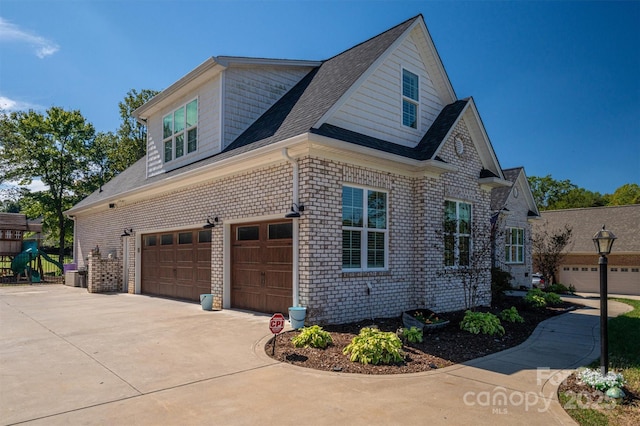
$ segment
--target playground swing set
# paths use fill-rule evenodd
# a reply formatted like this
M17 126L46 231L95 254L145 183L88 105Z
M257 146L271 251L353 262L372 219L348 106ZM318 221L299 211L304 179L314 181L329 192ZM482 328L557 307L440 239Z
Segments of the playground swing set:
M62 272L63 266L40 249L40 237L42 229L42 224L28 221L25 215L12 213L0 213L0 282L19 282L24 279L31 283L40 283L44 277L43 258L52 264ZM35 232L34 237L27 239L23 238L26 232Z

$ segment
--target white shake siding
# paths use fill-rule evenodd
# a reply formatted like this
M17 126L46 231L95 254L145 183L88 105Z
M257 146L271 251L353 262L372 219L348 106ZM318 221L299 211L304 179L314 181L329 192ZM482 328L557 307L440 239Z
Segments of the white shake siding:
M208 157L220 151L220 122L218 113L220 102L220 76L218 75L187 95L181 97L155 114L148 118L148 138L147 173L149 177L189 164L200 159ZM198 147L196 152L187 154L185 149L185 155L168 163L164 163L164 153L162 121L163 116L196 98L198 99Z
M414 147L431 125L444 106L438 95L423 63L417 46L411 35L394 51L344 103L333 116L329 118L328 123L357 132L373 136L406 146ZM403 67L419 76L420 99L418 129L411 129L402 125L402 71Z
M231 143L259 117L307 74L312 69L308 67L266 67L254 68L232 67L225 70L224 123L224 141L223 148Z

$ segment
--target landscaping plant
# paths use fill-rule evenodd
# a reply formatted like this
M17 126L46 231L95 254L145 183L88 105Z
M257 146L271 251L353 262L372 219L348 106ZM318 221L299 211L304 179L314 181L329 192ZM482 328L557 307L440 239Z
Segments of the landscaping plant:
M404 339L410 343L421 343L423 340L423 334L422 330L418 329L417 327L413 327L407 328L406 327L399 330L398 334L401 339Z
M305 327L301 330L300 334L292 338L292 342L295 347L308 347L324 349L329 345L333 343L330 333L324 330L319 325L314 325L310 327Z
M539 289L530 289L524 297L524 301L529 305L535 308L544 308L547 304L546 293ZM551 292L547 294L552 294Z
M603 392L613 387L621 388L625 383L625 379L621 373L608 372L607 375L603 376L600 370L585 368L578 371L578 376L581 381L595 389L599 390Z
M404 361L404 353L402 350L402 343L398 336L392 332L383 332L375 328L371 328L365 327L360 331L359 335L353 338L350 344L345 347L343 351L344 354L351 354L349 359L353 362L359 362L366 365L370 363L376 365L381 363L384 364L398 363Z
M474 312L467 310L463 319L460 324L460 329L476 334L482 333L483 334L496 335L494 334L504 335L505 331L498 317L491 313Z
M513 305L512 307L508 309L504 309L500 314L500 318L505 321L513 323L524 323L524 319L519 314L517 310Z

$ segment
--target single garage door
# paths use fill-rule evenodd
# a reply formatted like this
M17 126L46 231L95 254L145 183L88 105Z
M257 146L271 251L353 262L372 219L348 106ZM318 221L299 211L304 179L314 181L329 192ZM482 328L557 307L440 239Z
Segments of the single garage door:
M231 307L269 313L279 312L286 313L292 302L292 221L276 221L236 225L232 225L231 282Z
M142 268L141 289L143 294L155 295L199 301L199 295L203 293L211 293L211 230L195 229L142 235Z

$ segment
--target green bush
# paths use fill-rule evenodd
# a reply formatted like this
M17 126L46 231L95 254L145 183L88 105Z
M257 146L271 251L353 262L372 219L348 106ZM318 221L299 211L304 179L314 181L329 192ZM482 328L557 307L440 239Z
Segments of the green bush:
M329 345L333 343L330 333L324 330L319 325L314 325L310 327L305 327L301 330L300 334L292 338L291 340L295 347L308 347L325 349Z
M544 290L546 292L552 292L558 294L567 294L571 293L570 289L565 286L564 285L559 283L556 283L545 287Z
M501 299L504 295L505 291L511 290L510 280L514 277L510 273L501 269L497 267L493 267L491 270L492 279L491 280L491 284L492 300L497 300Z
M411 343L421 343L423 340L423 331L414 326L409 328L402 328L398 333L398 337Z
M545 292L539 289L530 289L524 298L525 302L533 307L537 308L541 308L550 305L556 305L562 303L562 299L556 293L550 292Z
M463 319L460 324L460 329L476 334L482 333L483 334L496 335L494 334L504 335L505 331L498 317L491 313L474 312L467 310Z
M392 332L383 332L374 328L363 328L358 335L352 339L351 343L342 350L344 354L351 354L349 359L353 362L359 362L366 365L370 363L376 365L381 363L388 364L402 362L404 359L404 353L401 349L402 343L398 336Z
M513 305L512 307L508 309L504 309L500 314L500 318L505 321L513 323L524 323L524 319L519 314L517 310Z
M530 289L524 297L524 301L529 305L535 308L541 308L547 305L545 294L542 290L538 289Z
M545 300L548 305L556 305L562 303L562 299L556 293L552 292L548 293L545 293L545 297L544 295Z

